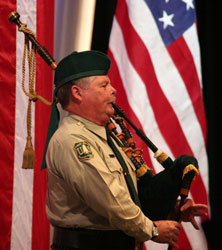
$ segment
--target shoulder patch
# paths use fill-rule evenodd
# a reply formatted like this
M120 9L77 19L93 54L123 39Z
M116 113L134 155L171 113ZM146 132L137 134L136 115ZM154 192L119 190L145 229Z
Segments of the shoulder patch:
M84 141L82 142L75 143L74 147L74 151L75 150L80 161L83 161L91 159L93 156L90 146L88 143L89 142Z

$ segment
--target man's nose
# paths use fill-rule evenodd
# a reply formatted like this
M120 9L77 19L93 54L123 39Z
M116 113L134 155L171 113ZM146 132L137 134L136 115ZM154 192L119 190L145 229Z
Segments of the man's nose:
M111 84L111 94L114 95L115 95L117 91L116 90Z

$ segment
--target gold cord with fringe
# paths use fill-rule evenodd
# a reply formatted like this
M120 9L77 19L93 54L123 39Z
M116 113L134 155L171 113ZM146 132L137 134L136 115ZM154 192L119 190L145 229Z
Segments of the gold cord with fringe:
M22 168L27 169L33 169L34 167L35 154L32 143L31 129L32 125L32 102L36 102L39 98L42 102L47 105L51 107L52 103L48 101L44 98L43 97L38 95L34 89L35 82L36 60L36 50L35 46L32 45L30 50L30 44L28 39L25 34L24 49L22 67L22 87L23 91L28 98L29 98L28 102L27 115L27 138L25 149L23 155L23 161ZM29 72L29 91L26 91L25 86L25 74L26 58L26 54L27 56ZM25 24L22 24L19 30L27 34L30 34L34 36L32 32L28 29L27 29Z

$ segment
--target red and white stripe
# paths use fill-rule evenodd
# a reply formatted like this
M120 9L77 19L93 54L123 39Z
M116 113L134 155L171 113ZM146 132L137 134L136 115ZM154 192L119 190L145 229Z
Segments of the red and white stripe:
M143 0L123 0L118 2L111 33L108 53L112 60L110 75L112 83L117 90L117 103L124 109L126 113L148 136L157 146L163 149L169 155L174 158L182 154L194 155L198 160L200 168L200 174L192 184L191 195L196 203L208 203L208 171L206 147L206 125L202 95L200 59L199 45L197 37L196 24L192 26L178 39L166 48L161 38L151 12ZM187 224L184 223L179 242L180 247L187 250L192 249L200 250L207 249L207 245L203 230L196 231ZM144 153L148 163L152 165L157 173L163 168L153 159L153 155L146 149ZM149 242L147 245L148 249L166 249L166 246L158 246ZM141 144L138 139L137 143ZM200 218L198 223L201 224Z
M196 28L194 24L177 42L177 46L171 46L166 50L158 33L151 14L144 2L140 0L132 1L120 0L118 4L111 35L109 54L112 60L111 79L118 91L117 96L118 102L138 127L142 127L153 142L171 156L175 157L181 154L188 154L195 155L199 161L201 174L192 185L191 195L196 202L207 203L208 188L207 158L205 145L206 137L206 127L202 100L199 46L196 33ZM0 136L1 140L0 149L1 154L0 161L1 168L0 181L0 225L0 250L42 250L49 249L50 241L50 229L45 213L46 171L40 171L50 113L50 109L39 101L33 105L32 128L33 141L36 155L34 171L21 169L22 157L26 141L26 112L28 100L21 89L21 69L23 52L24 36L15 25L8 22L8 14L16 9L20 13L22 22L26 24L36 35L39 42L53 55L54 9L54 0L17 0L0 2L0 26L2 30L0 52L0 88L1 92L0 105L1 118L0 127ZM38 55L37 57L36 80L36 92L50 101L52 95L52 71ZM188 224L184 224L180 239L181 249L206 249L206 241L202 230L196 231ZM144 149L144 157L149 165L153 166L156 172L160 171L162 167L154 161L153 156L139 139L136 144ZM189 72L184 72L183 68L178 67L179 53L175 52L178 46L184 50L188 62ZM167 245L152 246L150 241L147 245L147 249L166 249ZM146 70L142 66L146 64Z
M34 170L28 170L22 169L23 153L26 142L27 131L26 130L26 116L28 99L23 92L21 87L22 75L22 61L23 55L24 37L23 33L19 32L15 24L10 24L8 20L8 15L15 10L21 15L20 19L36 36L38 41L53 55L54 9L54 0L47 1L41 0L18 0L16 1L3 1L0 3L1 15L1 21L0 25L3 30L1 37L1 47L0 52L1 64L0 81L2 97L0 101L1 121L1 128L0 132L2 140L1 145L1 163L0 186L1 190L0 195L0 211L1 215L0 244L0 250L42 250L49 249L49 238L50 236L49 223L46 218L45 209L46 176L46 172L41 170L41 164L47 132L49 119L51 108L46 106L39 101L32 105L32 129L33 143L35 150L35 166ZM46 63L37 55L36 78L36 90L38 94L44 96L47 100L52 100L53 73ZM26 89L28 89L28 76L26 73ZM28 66L26 66L26 72L28 72Z

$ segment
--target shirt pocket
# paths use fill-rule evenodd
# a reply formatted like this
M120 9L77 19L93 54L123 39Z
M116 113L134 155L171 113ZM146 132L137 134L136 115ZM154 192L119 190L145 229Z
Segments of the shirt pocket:
M120 164L115 156L114 157L110 155L106 157L105 160L106 164L108 168L111 173L116 173L121 174L123 172L122 168Z

